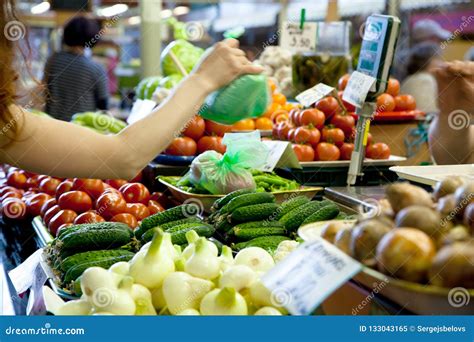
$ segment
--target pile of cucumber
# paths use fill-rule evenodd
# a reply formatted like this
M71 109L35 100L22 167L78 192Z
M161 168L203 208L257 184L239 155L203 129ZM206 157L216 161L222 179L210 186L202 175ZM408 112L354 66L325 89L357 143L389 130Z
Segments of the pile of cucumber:
M339 207L333 202L328 200L320 201L312 201L306 197L296 195L281 204L276 204L274 195L266 192L257 192L247 189L242 189L233 192L215 202L212 208L212 212L206 221L216 227L216 235L231 244L232 248L237 251L247 247L257 246L265 249L271 253L273 253L281 241L288 240L296 237L297 230L302 225L314 222L335 219L340 213Z
M133 241L133 232L126 224L117 222L103 222L99 223L83 224L70 226L60 232L58 236L46 250L50 265L64 287L69 287L73 282L79 278L86 269L93 266L97 266L107 268L117 262L130 260L134 254Z

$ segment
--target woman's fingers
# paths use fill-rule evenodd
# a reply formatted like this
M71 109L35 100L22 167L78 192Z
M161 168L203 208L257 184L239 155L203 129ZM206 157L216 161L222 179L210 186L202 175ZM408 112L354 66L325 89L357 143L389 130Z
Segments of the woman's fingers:
M238 48L239 46L239 41L235 39L231 38L228 38L224 40L223 39L222 43L232 48Z
M242 74L259 74L264 71L263 67L256 65L249 63L251 64L245 65L242 68Z

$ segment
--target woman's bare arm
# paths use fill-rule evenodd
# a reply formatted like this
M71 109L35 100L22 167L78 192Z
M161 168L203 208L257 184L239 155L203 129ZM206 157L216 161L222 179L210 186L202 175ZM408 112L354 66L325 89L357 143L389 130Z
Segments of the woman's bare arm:
M187 79L183 81L171 97L152 114L128 127L118 134L107 136L96 133L90 129L57 120L41 117L25 112L21 108L12 106L12 110L20 128L18 137L0 150L1 161L35 172L63 177L101 178L103 179L120 178L129 179L133 177L166 147L172 139L196 113L209 93L225 85L240 75L247 73L259 73L261 69L250 64L240 49L236 40L227 40L216 45L215 49ZM8 130L8 124L0 132L0 136Z

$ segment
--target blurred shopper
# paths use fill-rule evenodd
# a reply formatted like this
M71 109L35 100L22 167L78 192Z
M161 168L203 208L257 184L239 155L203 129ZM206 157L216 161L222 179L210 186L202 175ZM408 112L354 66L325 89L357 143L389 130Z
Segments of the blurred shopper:
M438 97L440 112L433 121L430 127L429 138L429 142L431 153L437 164L459 164L474 163L474 62L464 61L456 61L443 65L435 71L435 75L438 82L439 93Z
M437 101L437 96L438 92L436 80L432 73L442 62L440 55L440 49L437 43L426 42L417 45L412 48L409 54L406 69L407 78L402 83L401 88L401 92L405 94L409 94L415 97L418 109L428 113L438 112Z
M468 61L474 61L474 47L471 47L466 53L464 57L465 60Z
M452 35L450 31L443 29L439 23L430 19L423 19L416 22L410 30L409 43L411 44L407 44L406 41L402 41L405 37L401 37L399 45L404 42L406 47L401 49L396 52L394 63L392 70L392 75L399 80L404 80L404 78L408 76L406 72L408 60L413 47L420 44L429 43L435 44L439 46L444 42L450 39Z
M104 110L108 108L108 80L106 72L102 66L86 56L84 51L96 44L100 28L97 21L81 17L76 17L67 23L64 29L62 51L52 55L46 64L43 81L47 88L46 112L55 118L67 121L76 113L89 111Z
M32 172L67 178L131 179L168 146L171 141L195 115L209 94L225 86L243 74L260 74L263 69L250 63L236 40L229 39L215 45L185 79L176 87L171 96L148 116L130 125L116 135L104 135L87 128L71 123L32 114L16 104L18 71L14 64L19 52L17 42L2 34L0 38L0 60L2 64L0 71L0 162L10 164ZM0 4L0 27L18 19L14 10L16 0L3 0ZM82 82L78 77L77 82L70 81L66 84L73 89Z

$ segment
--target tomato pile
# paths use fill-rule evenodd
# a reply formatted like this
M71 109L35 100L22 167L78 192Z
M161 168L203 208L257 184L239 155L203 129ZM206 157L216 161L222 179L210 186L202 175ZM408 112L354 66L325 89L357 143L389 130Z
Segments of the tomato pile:
M123 222L134 228L138 226L140 221L149 216L158 212L164 211L167 205L167 198L161 193L151 193L147 187L138 181L139 176L130 182L118 179L104 181L97 179L60 179L44 175L35 174L13 167L4 166L5 177L0 180L0 191L1 211L4 218L17 219L32 218L40 215L54 237L61 228L76 224L110 221Z

